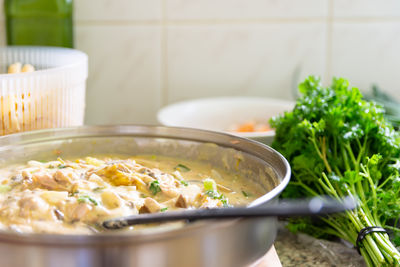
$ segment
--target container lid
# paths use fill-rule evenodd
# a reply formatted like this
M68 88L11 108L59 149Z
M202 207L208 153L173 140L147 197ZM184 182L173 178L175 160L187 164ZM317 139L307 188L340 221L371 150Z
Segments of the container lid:
M6 92L18 88L20 90L28 87L37 89L39 84L43 89L52 88L67 87L72 86L86 80L88 73L87 66L88 62L88 58L86 54L80 51L74 49L54 47L17 46L16 46L9 46L5 47L0 47L0 94L3 95L13 92ZM16 62L20 62L24 64L29 63L35 67L35 72L23 73L7 74L7 67Z

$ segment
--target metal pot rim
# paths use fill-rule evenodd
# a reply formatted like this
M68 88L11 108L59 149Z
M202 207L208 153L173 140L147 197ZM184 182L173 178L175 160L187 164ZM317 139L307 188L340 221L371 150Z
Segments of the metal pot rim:
M263 151L265 149L279 157L286 170L284 176L276 187L251 203L248 207L254 207L264 204L279 195L287 185L290 179L290 166L286 159L278 152L266 145L252 140L221 132L217 132L192 128L140 125L103 125L101 126L85 126L40 130L13 134L0 137L0 152L12 149L14 147L46 141L64 139L77 137L104 136L140 136L164 138L173 138L177 139L213 143L217 145L232 148L262 157L261 153L255 153L255 150ZM196 222L174 229L163 231L156 231L152 233L147 230L141 230L129 232L122 232L102 233L91 235L70 235L39 233L15 233L7 231L0 231L0 241L6 241L12 243L26 243L38 245L48 245L55 244L63 246L74 246L78 245L83 246L96 245L100 246L106 244L130 242L134 240L142 243L174 238L180 235L193 234L206 228L215 230L216 228L225 227L231 224L234 224L247 219L236 219L227 221L219 221L215 220ZM250 148L244 149L245 145Z

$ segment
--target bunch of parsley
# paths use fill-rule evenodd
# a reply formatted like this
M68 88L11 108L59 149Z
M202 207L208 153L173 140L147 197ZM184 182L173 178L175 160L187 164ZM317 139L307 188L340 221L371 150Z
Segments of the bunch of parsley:
M400 213L400 178L397 170L400 165L397 160L400 155L400 140L399 135L385 118L383 109L374 103L366 101L358 89L349 87L348 81L342 78L334 79L331 86L323 87L319 78L311 76L298 86L301 94L293 110L271 120L271 126L276 129L276 136L272 146L283 154L290 162L292 169L292 180L283 194L285 198L326 195L339 199L350 194L358 198L360 205L356 210L321 218L317 221L306 218L292 219L288 227L294 231L300 230L320 237L335 236L349 241L355 245L358 234L364 227L379 226L392 231L396 237L400 230L397 226ZM375 232L366 236L358 247L368 266L400 266L400 254L387 234ZM394 237L392 241L399 240Z

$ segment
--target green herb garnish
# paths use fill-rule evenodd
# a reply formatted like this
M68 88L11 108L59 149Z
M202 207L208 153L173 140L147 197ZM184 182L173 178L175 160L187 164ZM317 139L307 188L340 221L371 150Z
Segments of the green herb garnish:
M93 189L93 192L100 192L104 189L106 188L104 187L97 187Z
M59 164L61 165L58 165L59 170L60 169L67 168L67 166L63 164Z
M245 191L241 191L244 197L248 198L249 197L253 195Z
M214 199L217 199L221 201L224 207L230 207L230 206L227 199L226 199L224 195L215 190L209 190L204 193L206 194L210 197Z
M344 78L333 79L332 86L324 87L318 77L310 76L298 87L302 94L292 111L272 119L270 124L276 133L272 146L287 158L292 168L292 179L282 194L284 198L294 198L327 195L337 199L352 194L359 202L359 207L355 210L327 216L318 221L307 218L290 219L289 229L293 231L302 231L315 236L328 238L335 236L351 242L355 247L357 237L361 229L367 227L380 226L393 231L393 242L397 241L400 231L398 223L400 211L400 182L398 170L400 166L400 134L394 131L393 126L385 119L382 107L372 102L365 101L358 88L349 88L349 82ZM377 233L371 233L360 243L360 251L368 266L400 266L400 253L391 242L388 235Z
M81 195L83 196L79 196L79 198L77 200L78 203L86 203L90 202L94 205L97 206L98 204L98 202L94 199L87 195Z
M187 181L183 180L180 180L180 183L185 186L188 186L189 185Z
M143 194L140 194L141 199L142 198L146 198L147 196L146 195L142 193Z
M150 184L150 187L149 188L153 194L154 195L155 195L159 192L161 192L161 187L160 189L159 183L156 179L154 182L153 180Z
M161 208L160 211L163 212L167 211L168 209L168 207L164 207L166 208Z
M204 193L206 194L210 197L214 199L217 199L219 197L219 193L216 191L212 190L208 190Z
M176 170L184 172L189 172L191 169L186 166L182 164L179 164L173 169Z
M224 207L230 207L230 206L227 199L225 198L221 198L223 199L220 199L223 204Z

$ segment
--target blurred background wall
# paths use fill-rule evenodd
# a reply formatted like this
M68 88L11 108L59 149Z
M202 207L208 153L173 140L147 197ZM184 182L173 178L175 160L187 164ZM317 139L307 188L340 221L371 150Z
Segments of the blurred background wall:
M369 90L372 83L376 83L400 100L400 1L394 0L244 0L75 0L75 47L89 54L89 73L87 97L86 122L90 124L109 123L156 123L156 111L162 106L181 100L193 98L232 95L265 96L293 100L293 86L308 74L321 75L326 83L330 81L332 76L341 76L349 78L352 84L364 90ZM3 4L0 0L0 46L5 44Z

